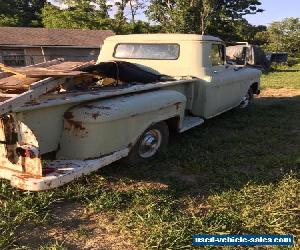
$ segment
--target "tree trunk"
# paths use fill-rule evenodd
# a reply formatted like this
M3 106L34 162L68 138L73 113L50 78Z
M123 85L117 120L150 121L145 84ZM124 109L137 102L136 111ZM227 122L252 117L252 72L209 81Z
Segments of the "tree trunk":
M132 3L132 0L129 0L130 8L131 16L131 20L134 25L135 23L135 14L134 7Z
M205 20L204 13L202 13L201 16L201 34L204 35L205 33L206 28L205 25Z

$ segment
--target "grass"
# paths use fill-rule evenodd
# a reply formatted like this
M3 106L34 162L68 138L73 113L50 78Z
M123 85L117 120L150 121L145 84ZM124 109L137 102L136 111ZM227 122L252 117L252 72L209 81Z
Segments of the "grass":
M299 240L300 226L299 211L300 197L299 193L300 187L299 175L300 159L300 96L288 98L264 97L255 102L253 106L245 110L236 109L206 122L206 124L181 135L173 135L168 152L153 162L135 167L126 166L121 163L116 163L97 172L56 190L38 193L24 192L12 188L7 181L0 180L0 249L18 248L23 249L81 249L88 240L98 237L91 228L90 220L80 220L82 214L104 218L113 218L101 224L106 230L94 247L107 246L108 242L104 242L104 236L113 233L117 242L120 235L125 235L130 241L132 248L143 249L191 249L191 234L234 233L261 234L265 233L286 234L294 234ZM263 88L287 88L300 89L300 72L272 72L263 76ZM79 204L83 213L73 215L78 221L73 225L65 224L69 215L63 216L56 212L61 204ZM63 232L69 236L63 239L52 237L48 229L66 228ZM69 234L73 226L74 234ZM111 231L110 225L117 231ZM34 237L37 232L40 238ZM109 241L112 246L114 241Z
M292 67L284 66L276 66L274 70L268 73L263 74L262 79L263 88L267 88L265 87L277 89L280 88L295 88L300 89L300 63Z

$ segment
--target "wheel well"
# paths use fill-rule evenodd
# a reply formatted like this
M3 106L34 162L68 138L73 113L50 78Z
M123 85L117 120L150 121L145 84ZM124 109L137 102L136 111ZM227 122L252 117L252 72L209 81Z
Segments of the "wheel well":
M258 83L256 82L252 84L251 87L252 90L254 94L257 94L259 91L258 87Z
M178 132L179 128L180 117L178 116L174 117L173 117L166 120L164 121L167 123L169 130L170 131L174 132Z

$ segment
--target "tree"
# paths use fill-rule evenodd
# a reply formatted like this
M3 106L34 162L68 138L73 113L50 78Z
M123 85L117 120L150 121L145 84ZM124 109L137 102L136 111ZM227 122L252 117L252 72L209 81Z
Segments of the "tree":
M41 13L43 8L46 3L46 0L0 0L0 26L21 26L25 27L32 26L42 26Z
M300 19L298 18L287 18L280 22L274 22L268 27L267 32L263 33L263 35L268 39L266 39L268 43L266 47L270 50L275 51L283 51L288 52L292 54L296 54L300 53ZM257 34L260 35L262 34Z
M134 32L139 29L142 22L139 22L136 28L136 14L137 16L139 10L142 10L145 6L144 1L138 0L116 0L115 3L116 11L114 17L114 30L118 33L122 34L126 34ZM131 24L128 23L128 20L127 16L130 15L130 20Z
M137 15L139 10L143 10L145 8L145 4L144 1L138 0L128 0L129 8L130 6L131 22L134 23L135 23L136 19L136 15Z
M95 5L96 1L82 0L77 1L60 1L69 5L66 9L61 9L58 7L48 4L45 6L42 12L43 23L46 28L65 28L98 29L112 29L112 22L108 14L110 6L108 5L104 5L104 1L97 1L100 5Z
M96 29L110 29L119 34L139 33L150 31L151 25L145 22L136 20L136 16L139 10L143 9L143 1L139 0L122 0L114 1L114 6L111 5L112 1L104 0L57 0L56 3L64 4L67 8L62 9L49 3L44 7L42 15L44 26L48 28L73 28ZM127 15L131 16L131 22L128 21ZM114 13L111 18L110 16L114 9Z
M241 1L233 0L150 0L150 5L146 13L150 20L160 24L163 26L166 32L176 32L199 33L201 34L210 33L211 27L217 26L221 23L226 22L226 23L239 20L243 20L243 16L249 14L254 14L263 10L259 8L261 4L259 0L239 0Z

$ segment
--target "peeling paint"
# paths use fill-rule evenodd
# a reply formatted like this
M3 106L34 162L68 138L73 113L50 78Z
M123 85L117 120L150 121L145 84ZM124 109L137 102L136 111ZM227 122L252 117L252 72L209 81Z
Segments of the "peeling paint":
M64 117L65 119L70 120L74 118L73 113L69 111L67 112L65 112Z
M99 113L93 113L92 116L95 120L102 114Z
M68 123L73 127L74 127L75 130L80 130L82 131L87 130L83 127L82 122L75 121L71 120L67 120Z
M174 104L176 107L177 112L178 111L180 107L180 105L183 103L179 102L177 102Z

